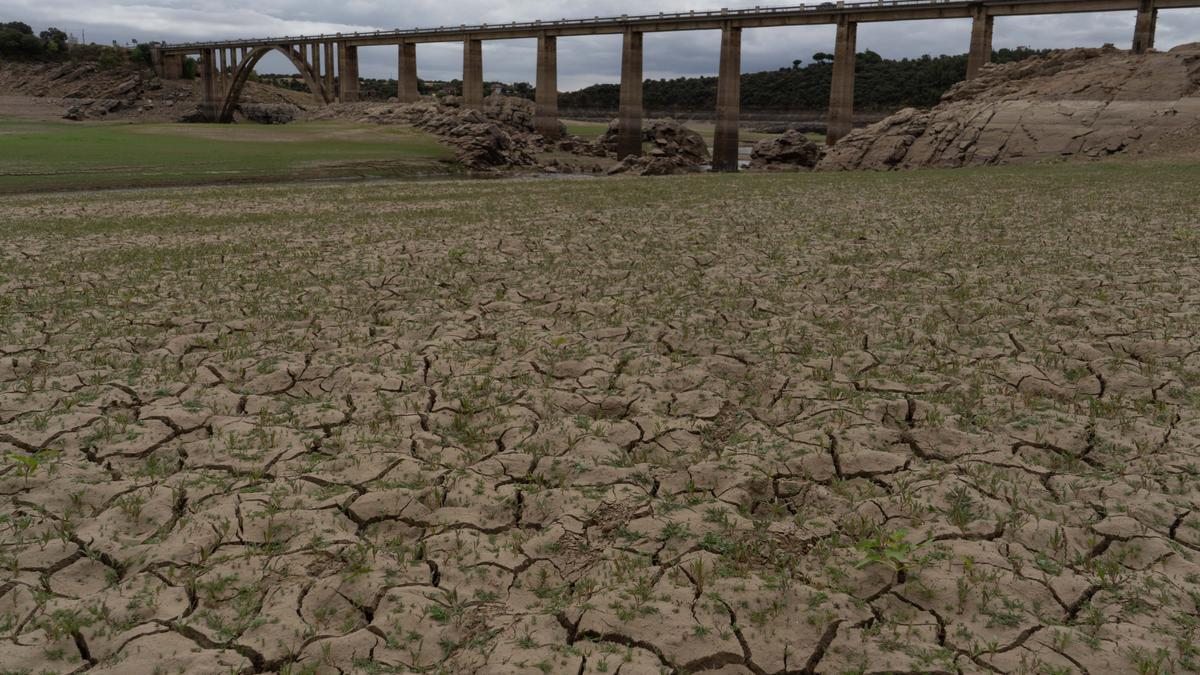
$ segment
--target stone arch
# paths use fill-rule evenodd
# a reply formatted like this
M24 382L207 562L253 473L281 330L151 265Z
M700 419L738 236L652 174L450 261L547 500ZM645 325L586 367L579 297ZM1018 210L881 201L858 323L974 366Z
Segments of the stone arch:
M271 51L278 51L286 56L304 79L318 104L326 104L333 101L333 93L327 90L322 79L314 66L306 61L301 51L290 45L273 45L253 48L240 64L220 107L217 121L224 123L232 121L235 108L238 104L244 86L257 63Z

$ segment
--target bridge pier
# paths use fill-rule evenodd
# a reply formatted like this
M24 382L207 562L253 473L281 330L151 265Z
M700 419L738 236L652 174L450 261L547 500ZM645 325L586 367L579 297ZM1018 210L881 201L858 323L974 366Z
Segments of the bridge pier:
M402 42L398 48L398 100L402 103L413 103L419 101L420 97L418 86L416 51L416 43Z
M559 137L557 73L557 40L555 36L542 34L538 38L536 90L535 130L547 139L555 140Z
M217 122L219 117L221 102L218 89L218 75L216 65L216 49L208 48L200 50L199 68L200 72L202 94L199 108L202 116L210 122Z
M841 16L838 20L833 68L827 136L827 144L831 146L851 131L853 112L857 23L849 21Z
M161 70L159 74L162 79L183 79L183 67L184 59L183 55L165 55L161 57Z
M727 26L722 30L722 38L718 82L715 138L712 154L712 170L720 172L737 172L739 159L740 82L741 46L742 28Z
M482 52L482 40L471 37L467 37L464 41L464 57L462 91L464 107L482 110L484 90Z
M1154 0L1140 0L1134 34L1132 50L1135 54L1143 54L1154 48L1157 18L1158 11L1154 4Z
M974 9L970 49L968 57L966 79L974 79L981 68L991 60L994 23L994 16L989 15L985 6L980 5Z
M358 47L341 42L338 45L338 86L339 100L344 103L354 102L358 101L359 87Z
M227 50L224 48L217 49L217 58L216 63L217 69L217 86L219 91L223 91L227 89L226 74L227 67L226 62L226 54Z
M618 126L617 153L619 160L631 155L640 155L642 151L643 89L643 32L628 30L624 33Z
M334 46L332 42L327 42L322 44L323 59L323 78L326 91L331 100L336 100L336 93L334 87L335 79L335 57Z

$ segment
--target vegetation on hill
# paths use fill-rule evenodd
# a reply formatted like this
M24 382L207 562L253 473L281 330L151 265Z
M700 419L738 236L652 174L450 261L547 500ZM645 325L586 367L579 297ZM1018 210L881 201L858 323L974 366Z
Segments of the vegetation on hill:
M861 111L888 111L907 106L928 107L935 105L948 89L965 78L967 57L963 55L922 56L917 58L886 59L871 50L856 55L855 108ZM827 108L832 74L832 55L817 52L809 65L802 65L798 59L791 67L742 75L742 104L748 110L814 110ZM672 79L646 80L644 87L644 104L651 110L698 110L716 108L717 77L683 77ZM617 110L619 103L619 84L599 84L560 95L560 108L582 110ZM1016 49L1001 49L993 53L993 61L1000 63L1015 61L1046 52L1021 47Z
M70 36L65 31L52 27L36 35L28 24L18 21L0 23L0 58L16 61L51 61L93 62L101 69L111 69L129 65L150 67L151 63L151 47L147 44L141 44L131 49L118 46L72 43ZM195 76L195 59L188 58L185 63L185 75Z
M870 50L857 54L855 105L859 111L891 111L905 106L932 107L953 85L965 79L967 57L963 55L922 56L917 58L887 59ZM742 75L742 102L745 109L767 111L818 110L827 108L831 80L833 55L818 52L807 66L797 59L790 67ZM644 83L644 99L647 109L658 111L712 109L716 104L717 78L713 76L650 80ZM614 111L619 107L619 84L596 84L577 91L562 93L559 100L560 109ZM386 100L397 95L397 80L364 78L360 82L360 97L365 100ZM260 74L259 81L297 91L309 91L303 79L294 74ZM418 87L423 96L437 93L455 95L461 93L461 81L422 81ZM489 82L484 85L487 92L499 85L503 94L533 99L536 87L524 82L508 83ZM1050 51L1020 48L995 50L992 61L999 63L1018 61Z
M367 100L385 101L398 95L398 82L394 79L360 78L359 86L360 98ZM256 74L253 80L298 92L308 92L309 88L302 77L297 74ZM461 80L450 81L419 80L418 88L421 95L461 95ZM486 82L484 90L489 93L498 85L504 95L533 99L535 90L531 84L523 82L514 83Z
M35 57L66 53L68 46L68 37L66 33L56 28L50 28L36 36L30 25L17 21L0 23L0 56L12 59Z

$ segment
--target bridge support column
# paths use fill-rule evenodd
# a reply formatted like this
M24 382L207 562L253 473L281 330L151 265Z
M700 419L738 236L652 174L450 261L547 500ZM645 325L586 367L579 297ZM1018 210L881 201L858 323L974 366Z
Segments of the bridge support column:
M398 48L398 100L402 103L414 103L420 100L418 84L416 53L416 43L402 42Z
M642 151L643 87L643 33L627 30L624 35L617 150L619 160L631 155L640 155Z
M982 67L991 61L992 51L992 42L994 23L994 17L988 14L986 8L982 5L975 8L974 12L970 50L968 57L966 79L974 79Z
M168 54L162 56L161 63L161 69L159 76L164 79L172 79L177 80L183 78L183 68L184 56Z
M328 101L332 103L336 100L336 93L334 87L335 68L334 59L334 46L332 42L327 42L322 45L323 59L323 76L325 90Z
M1140 0L1138 10L1132 49L1135 54L1143 54L1154 48L1157 18L1157 10L1153 0Z
M535 130L545 138L553 140L558 138L560 134L558 111L557 65L557 37L549 35L541 35L538 39L535 126Z
M219 117L221 102L218 92L216 49L209 48L200 50L200 60L199 64L202 94L200 106L200 111L203 117L210 122L217 122Z
M352 45L348 45L343 42L338 44L338 78L339 100L345 103L358 101L359 87L358 48Z
M463 83L462 82L463 107L481 110L483 106L483 93L484 85L483 78L482 41L468 36L464 41Z
M827 128L827 145L833 145L852 130L857 24L840 17L838 22L832 78L828 127Z
M722 32L722 40L718 82L715 138L712 155L712 170L722 172L738 172L739 146L741 37L742 28L726 26Z
M152 67L155 72L160 78L165 77L164 72L164 56L160 48L151 48L150 54Z

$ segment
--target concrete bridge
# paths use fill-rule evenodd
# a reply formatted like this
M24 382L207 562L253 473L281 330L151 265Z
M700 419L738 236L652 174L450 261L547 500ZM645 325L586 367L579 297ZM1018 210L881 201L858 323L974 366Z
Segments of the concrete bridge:
M463 96L465 106L482 107L484 97L482 50L483 40L537 39L536 126L543 134L553 136L558 130L557 43L559 37L605 34L624 35L620 97L618 153L623 156L640 153L643 110L643 35L650 32L720 30L722 34L718 82L716 135L713 150L714 170L737 171L740 98L741 35L748 28L832 24L837 26L827 140L832 144L850 131L853 106L857 25L868 22L972 18L967 78L974 77L991 56L994 18L1011 16L1123 11L1135 14L1132 49L1139 54L1153 47L1158 10L1200 6L1200 0L868 0L811 3L797 6L561 20L340 34L161 45L152 53L161 77L181 78L184 56L198 56L203 90L202 110L212 122L230 122L244 85L257 62L270 51L279 51L293 63L319 103L350 102L358 100L358 48L391 44L398 48L398 98L404 102L418 101L416 48L417 44L457 42L463 44Z

